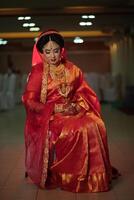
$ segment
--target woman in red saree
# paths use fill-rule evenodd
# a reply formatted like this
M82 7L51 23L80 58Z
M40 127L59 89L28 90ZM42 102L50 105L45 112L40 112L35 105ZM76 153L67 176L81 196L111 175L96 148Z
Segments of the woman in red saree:
M64 41L62 36L56 31L51 30L41 34L38 39L34 47L33 56L33 64L22 99L26 109L27 116L25 128L25 139L26 155L25 157L26 173L38 187L49 189L59 187L64 190L75 192L100 192L109 190L113 171L110 163L105 126L100 114L100 105L96 95L83 79L83 75L80 69L72 63L67 60L64 54Z

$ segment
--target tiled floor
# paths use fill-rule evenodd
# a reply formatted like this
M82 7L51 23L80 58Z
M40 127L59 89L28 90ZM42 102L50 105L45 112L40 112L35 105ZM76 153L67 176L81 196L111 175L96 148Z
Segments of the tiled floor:
M15 108L15 110L7 112L1 112L0 115L0 200L65 200L134 200L134 140L134 115L127 115L119 111L114 109L111 105L102 105L103 117L105 121L108 133L110 152L112 163L121 171L122 175L118 181L114 181L111 191L105 193L101 193L89 194L91 193L78 194L62 191L60 189L52 190L39 190L36 186L32 184L27 182L24 177L24 148L23 131L24 127L25 111L21 105Z

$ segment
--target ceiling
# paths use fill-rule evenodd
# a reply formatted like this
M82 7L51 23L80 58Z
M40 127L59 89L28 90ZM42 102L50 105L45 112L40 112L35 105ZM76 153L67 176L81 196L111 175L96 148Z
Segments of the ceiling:
M30 32L28 28L22 27L22 21L18 21L17 18L19 16L31 16L30 22L35 22L36 26L40 27L40 31L45 30L52 28L59 30L63 35L67 41L72 41L75 36L79 36L85 38L86 41L93 40L109 40L114 37L120 35L129 34L134 35L134 0L111 0L113 1L107 0L56 0L37 0L39 1L31 0L13 0L11 1L7 0L3 0L3 2L0 2L0 38L8 40L8 45L12 45L16 44L23 45L27 46L33 43L33 39L40 33L38 32ZM79 26L79 21L88 21L85 19L80 18L84 14L94 14L96 19L91 19L93 26Z

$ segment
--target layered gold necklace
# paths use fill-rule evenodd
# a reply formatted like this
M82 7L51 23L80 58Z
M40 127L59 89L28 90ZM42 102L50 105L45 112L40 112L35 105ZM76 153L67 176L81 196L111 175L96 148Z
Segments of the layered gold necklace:
M66 79L66 72L64 64L60 64L60 65L56 67L52 66L50 66L49 72L51 77L54 81L58 81L59 83L59 92L62 96L67 97L67 96L69 92L69 87L67 86Z
M66 72L65 66L62 64L60 64L60 65L56 67L52 66L47 65L49 64L44 63L43 72L42 81L41 94L40 98L42 103L45 103L46 101L47 95L48 79L48 75L49 73L51 77L54 81L58 81L59 83L58 92L59 90L60 95L65 97L66 99L68 95L70 90L70 86L67 85L66 80L67 73Z
M65 72L65 66L62 64L59 65L55 67L56 66L50 66L49 72L51 77L53 80L61 82L61 83L66 81Z

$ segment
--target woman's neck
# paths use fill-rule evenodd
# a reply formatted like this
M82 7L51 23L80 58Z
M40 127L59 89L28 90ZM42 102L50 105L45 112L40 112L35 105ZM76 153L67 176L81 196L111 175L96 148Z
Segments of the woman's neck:
M54 68L58 67L61 63L61 62L56 63L58 64L52 65L54 64L49 64L50 67L54 67Z

